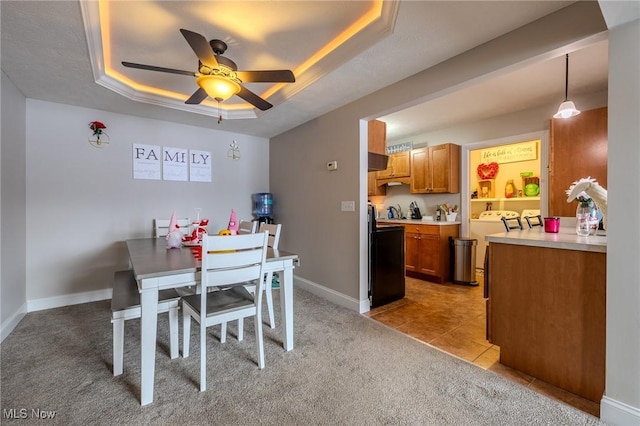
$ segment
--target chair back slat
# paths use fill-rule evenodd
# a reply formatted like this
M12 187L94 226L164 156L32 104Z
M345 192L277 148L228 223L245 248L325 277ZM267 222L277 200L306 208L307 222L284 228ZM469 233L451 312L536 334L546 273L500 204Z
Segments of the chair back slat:
M508 218L502 216L501 219L505 226L507 232L509 232L513 229L516 229L523 230L523 227L522 222L519 216Z
M154 237L165 237L168 233L170 221L169 219L154 219ZM189 229L191 222L189 218L185 218L181 219L177 219L177 223L180 228L179 228L183 235L189 234Z
M238 228L238 234L252 234L256 232L257 230L257 223L256 221L252 221L240 220Z
M222 286L257 279L262 275L262 265L266 257L268 233L261 233L231 236L204 235L202 245L202 286Z
M543 221L541 215L535 215L531 216L525 216L525 219L529 228L531 228L535 226L538 226L543 227Z
M272 248L277 249L278 247L282 224L273 224L261 223L259 230L260 233L267 231L269 233L269 237L268 246Z

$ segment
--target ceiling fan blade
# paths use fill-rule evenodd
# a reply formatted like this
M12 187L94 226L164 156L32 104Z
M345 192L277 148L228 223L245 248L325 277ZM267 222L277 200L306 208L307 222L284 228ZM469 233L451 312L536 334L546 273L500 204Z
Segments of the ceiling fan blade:
M219 67L218 63L210 46L206 39L200 34L184 29L180 29L180 31L185 38L200 61L203 64L210 68L217 68Z
M286 82L290 83L295 82L295 77L292 71L288 70L264 70L260 71L235 71L239 79L244 82Z
M268 102L246 88L241 86L241 90L236 95L240 97L246 101L252 104L259 109L263 111L270 109L273 105Z
M204 89L200 88L194 92L185 102L185 104L200 104L208 95Z
M174 69L154 66L134 63L128 62L122 62L122 65L126 67L148 70L163 72L191 76L195 76L195 72Z

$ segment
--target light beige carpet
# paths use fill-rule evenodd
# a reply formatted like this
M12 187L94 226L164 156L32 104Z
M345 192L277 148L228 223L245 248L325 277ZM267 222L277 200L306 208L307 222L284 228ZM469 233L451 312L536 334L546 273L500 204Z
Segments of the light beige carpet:
M302 290L295 289L295 349L288 353L282 349L279 326L275 330L265 327L266 370L257 369L252 320L245 323L245 341L239 343L233 336L223 345L218 342L219 327L210 328L208 344L208 391L199 393L199 326L192 324L191 357L171 360L168 355L168 326L166 315L160 316L154 403L144 407L139 405L139 320L126 322L124 375L112 377L110 309L108 301L73 306L28 314L0 346L2 424L115 425L179 424L192 425L380 425L598 425L599 419L513 383L506 379L450 356L355 313L337 306ZM33 417L33 410L55 411L54 420L40 420ZM15 419L26 411L26 419Z

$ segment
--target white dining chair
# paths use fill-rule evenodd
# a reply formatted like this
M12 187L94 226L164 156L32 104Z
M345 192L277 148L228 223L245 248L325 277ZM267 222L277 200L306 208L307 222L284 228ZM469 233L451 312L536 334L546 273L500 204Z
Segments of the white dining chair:
M154 237L165 237L168 233L170 221L169 219L154 219ZM184 218L182 219L177 219L177 223L183 235L186 235L190 233L190 228L191 222L189 218Z
M273 274L271 271L266 274L264 288L266 299L269 318L269 324L272 329L275 328L275 318L273 304L272 286ZM280 224L271 224L261 223L258 233L266 232L265 231L269 233L268 247L275 249L279 248L278 247L282 225ZM252 283L245 286L250 292L254 292L256 287L256 283Z
M123 373L124 329L125 321L141 317L140 295L135 277L132 270L123 270L114 272L113 292L111 304L113 331L112 343L113 357L113 375L117 376ZM169 312L170 345L170 355L172 359L178 358L178 314L180 295L173 289L159 291L158 300L158 313Z
M273 272L268 272L264 277L265 282L263 287L265 292L270 327L275 329L275 317L273 303L272 284L273 276ZM278 247L282 225L280 224L271 224L261 223L259 231L261 233L267 231L269 235L268 247L277 249ZM246 289L253 294L256 290L256 282L244 284ZM221 337L221 342L225 343L226 335L226 323L222 324ZM238 339L242 340L243 325L240 323L244 320L239 320L238 329Z
M183 357L189 357L191 318L200 324L200 391L206 390L206 329L211 326L254 316L258 361L258 368L263 369L265 365L261 315L263 274L269 235L264 233L230 236L204 235L202 243L201 279L201 293L182 298L183 318ZM252 295L241 285L233 285L253 280L257 281L257 291Z
M257 230L257 222L255 221L240 220L238 227L238 234L248 234L255 233Z

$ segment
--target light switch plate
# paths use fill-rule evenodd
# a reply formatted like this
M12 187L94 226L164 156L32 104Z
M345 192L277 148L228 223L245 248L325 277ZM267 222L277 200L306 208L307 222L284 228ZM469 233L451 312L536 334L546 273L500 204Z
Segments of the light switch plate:
M349 211L354 212L355 210L355 201L342 201L341 204L341 211Z

